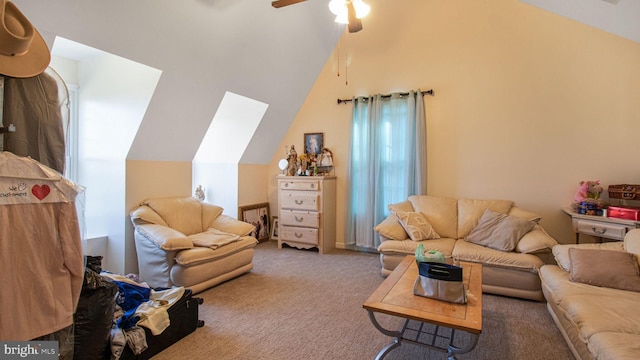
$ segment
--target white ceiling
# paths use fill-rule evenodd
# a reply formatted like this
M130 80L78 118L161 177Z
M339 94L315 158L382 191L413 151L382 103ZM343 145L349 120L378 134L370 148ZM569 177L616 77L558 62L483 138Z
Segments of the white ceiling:
M230 92L267 104L268 108L240 162L251 164L267 164L279 145L279 141L292 122L344 30L344 25L337 25L327 7L328 0L310 0L303 3L278 9L271 8L271 0L91 0L12 0L43 35L49 44L58 36L162 70L162 75L129 154L129 160L191 161L226 93ZM528 4L636 41L640 42L640 0L621 0L617 5L603 0L518 0ZM371 14L363 23L367 32L367 21L376 21ZM389 0L368 0L374 9L376 2ZM392 0L400 5L404 0Z
M640 0L519 0L521 1L557 14L583 23L634 41L640 43Z
M240 164L264 164L270 161L282 136L289 127L344 30L344 25L335 24L324 0L311 1L275 10L269 0L59 0L53 1L31 0L12 0L44 36L51 49L55 37L59 36L160 70L162 75L128 155L130 160L192 161L226 93L230 92L267 104L268 109L243 154Z

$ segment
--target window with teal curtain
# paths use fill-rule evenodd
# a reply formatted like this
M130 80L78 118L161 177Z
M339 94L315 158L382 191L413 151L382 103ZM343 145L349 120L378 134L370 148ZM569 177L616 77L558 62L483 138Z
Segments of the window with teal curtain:
M394 203L405 201L409 195L426 193L426 129L423 97L420 90L406 94L395 93L388 96L377 95L367 98L361 97L353 100L353 117L351 129L351 144L348 170L347 211L345 242L348 247L363 250L375 250L380 241L373 228L385 219L388 214L387 205Z

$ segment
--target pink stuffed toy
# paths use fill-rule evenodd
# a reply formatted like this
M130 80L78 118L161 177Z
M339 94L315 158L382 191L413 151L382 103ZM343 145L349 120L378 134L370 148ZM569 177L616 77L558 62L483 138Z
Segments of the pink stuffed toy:
M575 211L578 211L581 203L586 202L601 206L604 204L600 198L603 188L600 184L600 180L596 180L594 181L581 181L580 186L574 197L573 207Z
M580 186L577 192L575 193L574 198L574 203L579 203L583 201L587 198L588 194L589 182L587 181L580 181Z

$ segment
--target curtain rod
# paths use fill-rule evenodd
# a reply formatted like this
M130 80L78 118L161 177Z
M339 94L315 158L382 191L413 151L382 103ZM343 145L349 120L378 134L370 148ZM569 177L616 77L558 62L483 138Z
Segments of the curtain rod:
M432 89L425 91L421 91L421 93L424 97L424 95L429 95L434 96L434 92L433 89ZM349 102L350 102L354 99L339 99L338 97L337 102L339 104L346 103ZM391 94L386 94L388 95L382 95L383 98L388 98L392 96ZM409 92L404 92L406 93L400 93L401 96L404 96L409 95Z

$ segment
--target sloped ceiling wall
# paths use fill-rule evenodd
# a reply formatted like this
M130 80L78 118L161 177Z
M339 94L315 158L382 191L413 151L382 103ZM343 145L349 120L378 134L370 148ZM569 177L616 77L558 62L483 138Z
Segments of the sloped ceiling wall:
M265 116L241 157L240 164L266 164L277 149L279 140L290 125L344 29L342 25L335 24L324 0L315 0L279 9L272 8L269 0L109 0L59 0L53 1L31 0L14 0L16 4L39 30L51 46L56 35L142 63L163 71L162 76L128 156L129 160L192 161L224 95L228 91L268 104ZM640 36L640 22L636 21L640 0L623 0L616 5L600 0L519 0L637 41Z
M600 29L640 43L640 1L634 0L564 0L560 1L556 0L519 0L546 10Z
M255 164L268 164L281 136L289 126L344 29L343 25L335 24L325 1L311 1L281 9L273 9L269 0L109 0L62 0L52 1L30 0L13 1L38 29L51 47L56 35L160 69L163 73L128 156L130 160L192 161L226 90L269 104L268 110L241 158L240 163Z

